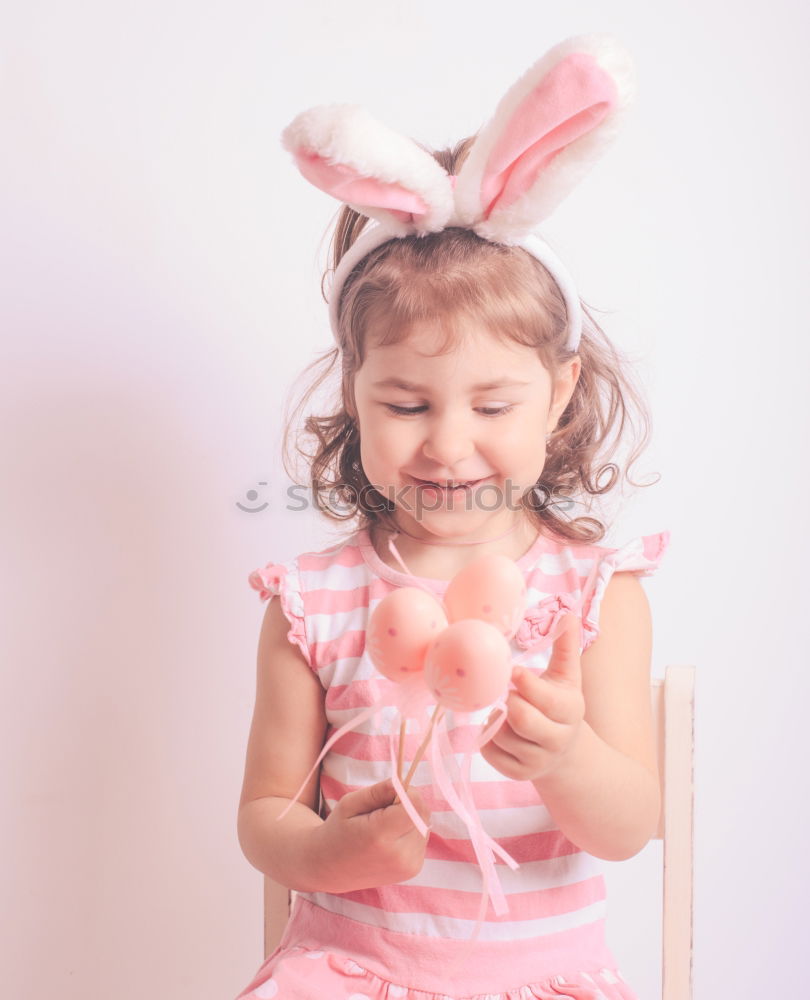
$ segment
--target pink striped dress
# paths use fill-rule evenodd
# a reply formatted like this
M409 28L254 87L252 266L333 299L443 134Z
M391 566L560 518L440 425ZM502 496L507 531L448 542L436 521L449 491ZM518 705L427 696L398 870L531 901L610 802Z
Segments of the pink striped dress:
M429 761L420 763L413 781L431 808L431 829L422 872L405 883L342 893L299 893L283 939L236 1000L277 997L281 1000L511 1000L575 998L579 1000L636 1000L607 946L605 934L606 899L602 862L564 837L531 782L507 779L476 753L470 770L473 796L485 831L520 864L516 871L499 862L497 872L510 912L497 917L491 906L471 946L482 889L482 875L463 822L433 788ZM288 639L297 645L323 685L330 735L374 701L376 671L364 651L366 622L375 605L394 588L413 584L413 578L383 563L363 528L338 545L253 571L248 579L263 601L277 594L290 625ZM584 649L598 636L600 603L610 578L617 570L649 575L656 569L669 543L669 532L637 537L620 548L567 543L541 535L517 563L525 575L529 608L511 645L523 664L540 673L550 660L553 625L568 608L582 614ZM340 738L323 760L320 785L327 810L347 791L391 777L389 730L400 725L394 707ZM490 712L487 708L448 724L453 749L462 747L470 727L479 728ZM440 599L448 581L420 578ZM412 759L418 734L408 735L405 758Z

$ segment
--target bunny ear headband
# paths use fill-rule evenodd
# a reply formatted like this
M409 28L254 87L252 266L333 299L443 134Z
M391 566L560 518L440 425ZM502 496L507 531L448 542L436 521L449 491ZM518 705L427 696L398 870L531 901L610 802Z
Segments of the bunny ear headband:
M423 236L453 226L469 228L488 241L522 247L543 263L558 284L568 309L568 349L576 350L581 335L582 313L574 282L560 259L535 231L538 224L548 217L609 145L635 92L632 58L611 35L591 34L570 38L553 47L518 79L502 98L492 118L475 137L458 175L451 177L433 157L413 141L378 122L360 106L344 104L317 106L299 114L282 133L282 145L292 153L300 173L313 184L378 224L364 231L342 258L334 275L329 311L333 334L338 340L338 308L343 285L358 262L382 243L409 235Z

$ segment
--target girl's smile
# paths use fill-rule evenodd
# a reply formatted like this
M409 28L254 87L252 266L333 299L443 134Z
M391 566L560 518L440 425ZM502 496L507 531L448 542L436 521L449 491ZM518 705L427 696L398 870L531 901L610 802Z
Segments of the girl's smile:
M424 509L427 504L432 507L435 501L444 504L448 504L450 509L458 510L462 509L473 500L472 494L475 489L484 484L490 482L490 478L482 479L455 484L445 483L419 479L412 477L421 493L422 505L417 504Z
M466 489L471 489L488 481L489 477L476 480L459 482L447 481L443 482L432 480L428 480L412 477L418 485L440 489L449 492L460 491Z

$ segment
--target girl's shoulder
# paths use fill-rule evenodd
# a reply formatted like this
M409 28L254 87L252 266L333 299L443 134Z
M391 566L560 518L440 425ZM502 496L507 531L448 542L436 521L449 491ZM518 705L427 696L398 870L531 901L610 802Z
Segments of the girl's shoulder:
M608 568L612 571L629 571L643 575L650 575L657 569L670 543L670 533L668 529L659 532L634 536L617 546L610 546L593 543L572 541L555 537L545 537L537 558L529 571L542 574L543 570L556 575L573 567L580 569L595 564Z
M310 666L319 670L328 643L346 627L346 612L366 606L368 602L368 587L355 533L339 542L317 551L307 551L286 560L269 562L248 574L248 583L258 594L261 601L267 601L277 594L282 610L290 625L288 636L289 641L298 645Z
M516 639L519 646L525 649L548 644L559 629L561 619L568 613L578 614L582 620L584 648L591 644L599 633L599 616L603 597L614 572L630 572L642 576L650 576L657 570L669 545L671 532L665 531L635 536L616 547L545 537L539 551L526 571L527 609Z
M266 600L276 594L293 592L300 594L309 590L329 589L330 584L348 584L350 577L357 575L356 570L364 564L360 543L360 533L356 531L343 539L322 549L306 551L285 560L267 562L264 566L255 569L248 575L248 582L252 588L258 591L261 600Z

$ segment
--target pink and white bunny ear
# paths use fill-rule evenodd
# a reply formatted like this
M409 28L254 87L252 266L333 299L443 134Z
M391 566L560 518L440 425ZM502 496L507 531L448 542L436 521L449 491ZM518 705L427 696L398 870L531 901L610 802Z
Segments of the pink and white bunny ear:
M361 107L347 104L334 104L312 108L298 115L282 133L282 145L293 154L297 166L304 177L317 187L349 205L356 211L381 223L392 235L425 234L443 229L454 210L452 183L447 173L433 157L412 140L381 124Z
M573 37L552 48L506 92L492 118L477 135L457 179L455 191L456 213L452 223L472 228L486 240L515 244L550 214L592 166L613 139L635 91L633 63L629 55L613 37L602 33Z

